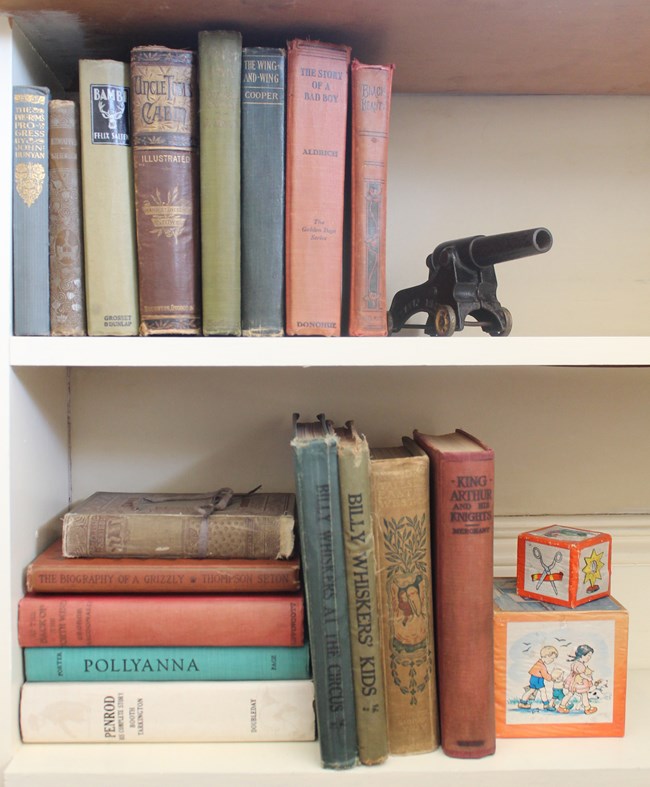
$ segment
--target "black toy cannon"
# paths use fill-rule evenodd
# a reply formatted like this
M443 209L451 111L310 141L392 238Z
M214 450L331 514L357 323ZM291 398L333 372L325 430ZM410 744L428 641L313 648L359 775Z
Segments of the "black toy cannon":
M497 284L494 264L547 252L551 248L553 240L550 232L542 227L489 236L479 235L441 243L426 259L430 277L423 284L398 291L395 295L388 312L388 330L391 335L405 327L422 328L428 336L450 336L468 326L478 326L492 336L507 336L512 329L512 319L509 311L501 306L496 296ZM429 316L425 325L407 324L408 319L419 312L426 312ZM466 321L471 316L474 321Z

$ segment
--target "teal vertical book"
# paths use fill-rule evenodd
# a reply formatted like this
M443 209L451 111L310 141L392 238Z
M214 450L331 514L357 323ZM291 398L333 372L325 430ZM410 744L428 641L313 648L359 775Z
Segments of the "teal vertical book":
M315 690L318 736L322 763L325 768L342 769L353 767L357 761L357 742L344 550L341 517L337 451L338 439L332 427L321 414L316 422L301 422L294 414L294 435L291 442L294 458L299 529L312 661L312 672Z
M284 332L284 206L285 122L285 76L286 54L284 49L257 47L246 47L242 54L241 139L241 211L241 243L242 333L246 336L281 336Z
M310 677L309 653L307 645L292 647L259 646L255 647L37 647L24 649L25 679L29 681L102 681L114 679L122 681L163 681L272 680L306 679Z
M48 87L14 86L13 96L13 298L15 335L50 335L49 266L49 218L48 113L50 93Z

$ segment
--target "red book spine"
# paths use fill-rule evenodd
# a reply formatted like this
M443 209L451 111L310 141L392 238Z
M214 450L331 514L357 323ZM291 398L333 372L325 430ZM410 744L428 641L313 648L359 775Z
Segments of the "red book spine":
M48 595L26 594L18 605L18 639L21 647L130 646L298 646L304 644L304 613L303 600L301 594L232 595L83 595Z
M352 123L351 146L351 242L349 334L353 336L387 336L386 283L386 249L387 171L389 124L393 71L394 65L365 65L354 59L351 68L351 117Z
M339 336L341 331L343 229L348 86L350 47L313 41L295 40L289 43L287 55L286 229L286 328L289 335Z
M28 565L26 572L26 588L28 592L53 593L284 593L300 591L300 564L297 558L285 560L205 559L121 558L65 558L62 554L61 541L57 540Z
M495 752L494 663L493 640L493 528L494 452L464 432L448 435L436 446L436 437L415 431L415 441L430 455L436 617L435 634L439 690L439 711L442 749L449 756L459 758L478 758ZM451 448L446 438L458 439L459 447Z

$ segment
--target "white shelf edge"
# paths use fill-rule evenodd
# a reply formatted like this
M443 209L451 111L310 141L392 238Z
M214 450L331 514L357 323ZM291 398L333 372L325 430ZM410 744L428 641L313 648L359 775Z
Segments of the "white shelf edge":
M421 336L378 337L294 337L272 338L226 337L11 337L9 341L10 365L16 367L400 367L489 366L650 366L650 336L524 337L464 337L441 338Z
M439 750L431 754L408 757L391 757L383 765L371 768L360 766L344 774L322 769L319 764L317 744L170 744L162 745L128 744L69 745L20 745L5 773L5 787L132 787L154 783L159 787L173 787L186 782L196 787L213 787L216 778L226 779L228 785L258 784L262 787L303 787L305 780L318 785L372 785L376 787L393 787L399 777L406 778L413 787L430 787L433 778L437 787L455 787L480 778L481 787L538 787L571 779L595 787L611 785L613 776L619 776L627 787L639 787L650 783L650 720L647 709L650 698L650 671L631 671L628 682L626 735L619 738L498 739L496 755L479 760L449 759Z

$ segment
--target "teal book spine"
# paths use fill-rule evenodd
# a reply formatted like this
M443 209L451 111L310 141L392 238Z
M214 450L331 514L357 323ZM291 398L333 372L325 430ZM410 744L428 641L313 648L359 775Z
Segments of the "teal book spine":
M14 335L50 335L49 250L49 155L48 148L49 122L48 117L50 90L46 87L14 86L13 91L13 287Z
M25 680L33 682L72 681L225 681L248 680L297 680L310 678L309 647L304 645L296 647L44 647L24 648Z
M242 333L246 336L282 336L284 332L284 236L285 98L285 78L286 50L260 47L246 47L242 53L241 131L242 135L241 166L242 209L241 218Z
M354 767L358 759L350 635L337 457L338 440L330 424L321 415L317 422L300 422L294 415L294 436L291 442L294 460L299 529L309 630L319 744L322 764L324 768L343 769Z

